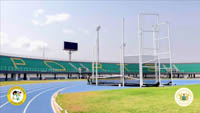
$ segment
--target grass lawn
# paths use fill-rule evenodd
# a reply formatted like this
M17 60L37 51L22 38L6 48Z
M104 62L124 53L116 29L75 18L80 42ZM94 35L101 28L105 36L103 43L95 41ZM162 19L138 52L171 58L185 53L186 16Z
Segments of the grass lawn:
M87 92L77 93L59 94L56 100L62 108L66 109L68 113L200 113L200 84L198 85L177 86L171 87L156 87L138 88L134 88L115 90L101 91ZM175 93L179 88L183 88L184 87L188 88L193 91L194 99L192 103L192 104L186 107L182 107L176 104L174 97Z
M24 80L20 81L2 81L0 82L0 86L13 85L27 84L42 83L58 82L73 81L79 81L84 79L66 79L68 80L64 79L66 80L32 80L22 81Z

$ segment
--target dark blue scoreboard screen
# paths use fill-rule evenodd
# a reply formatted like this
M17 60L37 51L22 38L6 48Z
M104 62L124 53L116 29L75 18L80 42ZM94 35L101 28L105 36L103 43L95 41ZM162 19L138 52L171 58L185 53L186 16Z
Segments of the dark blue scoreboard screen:
M78 43L70 42L64 42L64 50L66 50L77 51L78 49Z

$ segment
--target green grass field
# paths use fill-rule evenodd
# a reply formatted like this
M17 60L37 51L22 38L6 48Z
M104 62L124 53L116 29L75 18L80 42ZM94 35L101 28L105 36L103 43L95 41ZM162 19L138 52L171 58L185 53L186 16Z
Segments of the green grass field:
M28 84L44 83L57 82L73 81L78 81L83 80L85 79L66 79L68 80L64 79L66 80L32 80L22 81L24 80L20 81L4 81L0 82L0 86L13 85Z
M66 109L69 113L200 113L200 85L186 85L188 86L184 86L162 87L158 87L138 88L134 88L115 90L101 91L87 92L77 93L59 94L56 100L62 108ZM174 99L175 92L180 88L184 88L183 87L189 88L193 92L194 96L194 100L193 100L192 104L186 107L182 107L177 104L176 103Z

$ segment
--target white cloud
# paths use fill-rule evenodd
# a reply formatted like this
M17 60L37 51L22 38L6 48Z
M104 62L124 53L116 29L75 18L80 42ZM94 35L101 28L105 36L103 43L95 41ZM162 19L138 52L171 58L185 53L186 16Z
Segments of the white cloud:
M38 17L44 14L45 12L45 10L43 9L39 9L34 12L34 17Z
M50 24L56 22L62 22L68 20L70 17L70 15L66 13L60 13L62 14L50 15L46 15L46 19L45 24Z
M20 37L16 38L12 38L8 36L8 34L4 32L0 32L0 36L1 40L0 40L2 45L6 45L6 47L17 48L23 49L25 50L32 51L40 49L43 49L44 46L45 48L49 45L47 43L41 40L34 40L25 36Z
M34 14L34 18L32 19L32 23L37 26L42 26L54 23L67 21L71 16L70 14L66 13L60 13L52 15L50 14L45 14L45 10L43 9L39 9L35 11Z
M10 45L14 48L20 48L30 51L32 51L40 49L44 47L46 47L49 45L45 42L40 40L33 40L25 36L21 37L20 37L16 39L13 43L13 44Z

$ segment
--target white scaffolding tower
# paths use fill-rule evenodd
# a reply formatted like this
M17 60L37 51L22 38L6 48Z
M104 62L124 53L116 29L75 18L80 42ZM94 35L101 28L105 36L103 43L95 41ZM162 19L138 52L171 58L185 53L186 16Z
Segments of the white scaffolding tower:
M154 68L155 72L155 79L158 84L161 85L161 70L167 68L161 68L161 60L164 59L169 59L169 69L167 69L167 74L168 72L171 76L171 85L172 83L172 77L173 79L172 70L171 52L170 39L170 32L169 23L160 23L159 20L159 14L149 13L140 13L138 16L138 32L139 50L139 70L140 82L140 86L141 88L144 84L143 82L144 68L149 68L147 67ZM144 33L152 33L153 37L152 39L153 43L153 47L148 48L144 48L143 41L145 39L144 37ZM145 29L143 19L150 16L151 16L155 17L156 21L152 26L152 29ZM162 37L158 36L160 28L160 27L164 25L167 25L167 36ZM168 50L160 52L160 41L165 39L168 44ZM144 53L144 50L153 51L152 54L148 54L148 55ZM155 64L150 66L147 66L143 65L148 63L150 63ZM166 57L162 57L162 55L168 56Z

